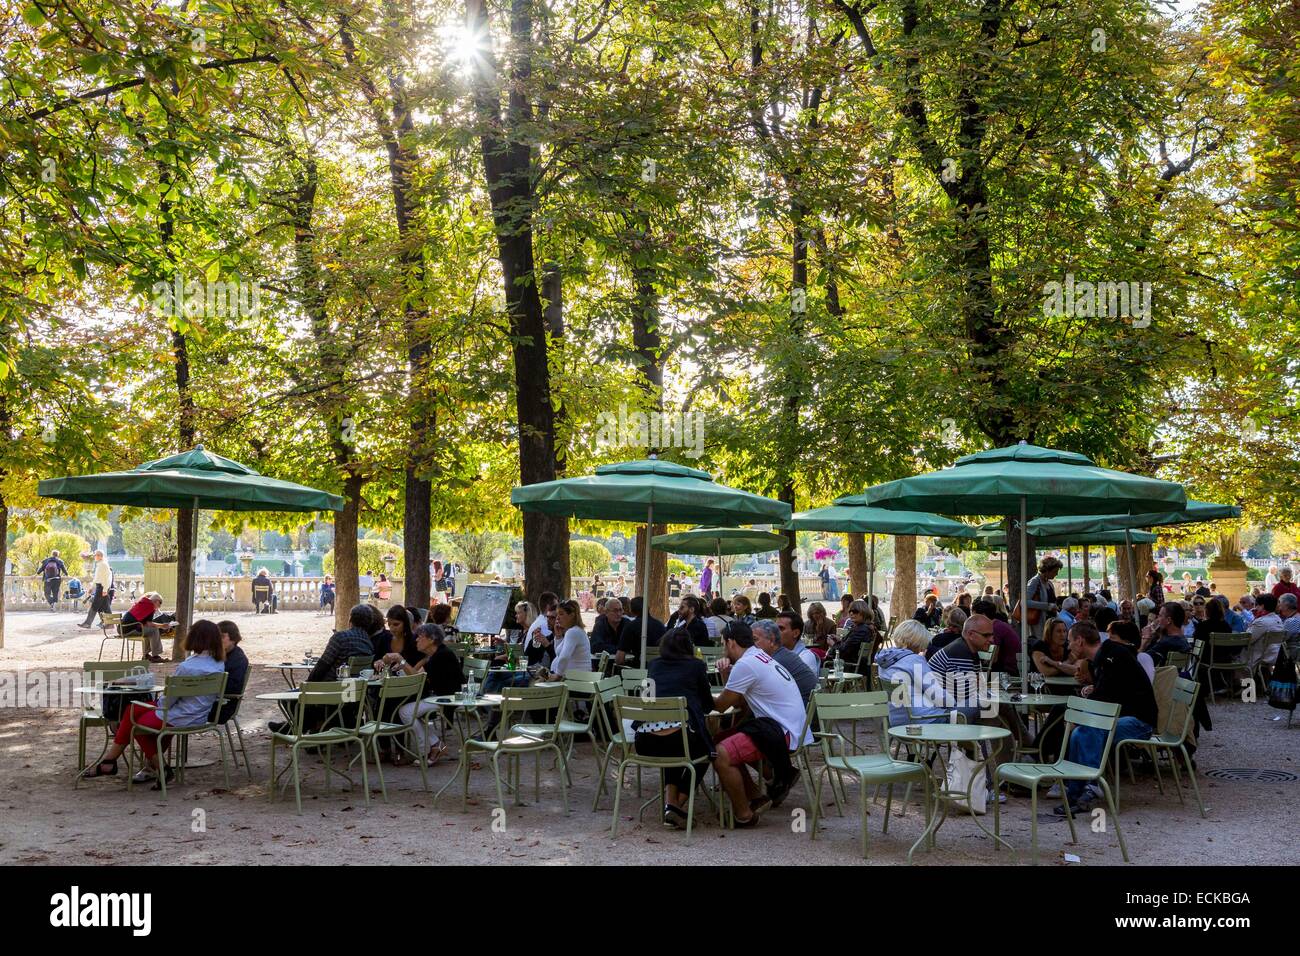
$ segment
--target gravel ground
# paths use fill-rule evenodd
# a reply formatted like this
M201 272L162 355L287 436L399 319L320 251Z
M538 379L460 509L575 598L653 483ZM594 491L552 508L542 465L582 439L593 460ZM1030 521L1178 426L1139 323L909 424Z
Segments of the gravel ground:
M279 715L274 704L249 699L241 713L245 744L253 760L253 781L240 769L225 790L219 765L191 771L186 785L173 787L165 801L145 787L126 792L123 776L72 786L76 756L76 709L14 708L13 682L28 688L32 672L73 669L97 655L100 633L78 630L75 615L26 612L6 616L6 646L0 650L0 699L9 680L7 700L0 707L0 863L48 864L145 863L331 864L369 862L717 864L721 863L860 863L855 791L845 817L837 817L827 795L829 817L816 843L808 839L806 797L797 787L780 811L769 812L753 831L722 831L705 808L691 842L660 825L653 807L638 824L634 771L624 792L619 836L609 837L610 798L592 813L597 768L589 744L579 744L568 814L563 811L554 774L544 768L541 801L533 801L531 756L524 761L524 804L495 819L490 767L472 774L470 805L463 811L455 787L435 807L415 768L385 768L390 798L386 805L376 790L368 806L358 791L324 790L319 772L304 782L304 813L296 814L292 798L268 801L269 747L265 723ZM1295 850L1276 837L1277 809L1294 807L1300 784L1221 781L1203 775L1213 769L1246 767L1300 773L1300 722L1291 730L1267 704L1233 702L1214 706L1215 731L1206 735L1197 758L1209 819L1201 819L1193 805L1181 807L1171 789L1162 797L1151 778L1125 785L1121 821L1134 863L1150 864L1293 864ZM251 694L284 689L280 672L262 666L324 648L332 623L310 611L274 615L236 614L252 664ZM1065 823L1050 814L1040 814L1041 861L1059 865L1122 864L1113 828L1094 833L1082 822L1079 845L1070 847ZM918 865L1028 862L1027 854L1000 853L969 817L953 816L939 829L937 849L916 855ZM881 834L884 803L870 805L870 864L903 863L922 826L915 803L900 817L897 805L887 834ZM1003 833L1016 848L1029 846L1029 800L1013 798L1003 808ZM454 757L429 771L434 790L450 779L455 764ZM216 758L212 738L193 743L194 759ZM1078 855L1080 864L1066 864L1063 853Z

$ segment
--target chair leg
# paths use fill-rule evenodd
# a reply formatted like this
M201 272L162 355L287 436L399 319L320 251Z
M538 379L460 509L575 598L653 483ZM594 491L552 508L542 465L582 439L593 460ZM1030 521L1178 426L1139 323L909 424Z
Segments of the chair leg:
M217 727L216 734L218 741L224 781L226 790L231 790L229 768L226 759L225 749L222 743L222 738L221 729ZM233 745L232 747L232 757L233 755Z
M882 834L887 832L892 806L892 799L893 785L891 782L887 787L887 796L884 814L884 820L882 830Z
M1000 836L1000 802L996 797L992 800L994 812L994 834L995 838L993 850L997 852L1001 845ZM994 776L995 794L1000 783L996 771Z
M1121 753L1127 754L1120 745L1117 745L1116 754L1114 780L1114 793L1117 806L1120 801L1120 789L1121 779L1120 756ZM1132 773L1132 763L1130 759L1128 762L1131 782L1135 782ZM1101 772L1104 774L1104 768Z
M1173 759L1171 754L1171 768L1175 783L1176 790L1179 800L1181 806L1185 806L1185 800L1181 785L1180 774L1177 761ZM1152 753L1153 760L1158 763L1159 759L1159 752L1154 750Z
M276 740L272 737L270 751L270 774L269 795L270 801L274 802L276 798L276 772L275 768L276 762Z
M166 764L164 744L165 732L159 734L157 740L157 750L156 757L158 776L162 798L166 799L167 794L166 787ZM177 751L183 748L177 746ZM185 738L181 738L182 744Z
M1127 863L1130 859L1120 826L1118 813L1114 804L1109 787L1103 776L1099 778L1099 781L1104 793L1111 817L1120 846L1123 860Z
M359 741L361 748L361 769L363 781L363 791L366 804L370 804L370 791L368 779L367 761L365 755L364 741ZM385 801L387 802L386 789L384 793ZM380 771L381 776L382 781L382 771Z
M868 855L867 794L867 786L864 778L859 778L860 827L860 839L863 859L867 859Z
M386 783L380 759L378 744L378 735L371 735L371 748L375 763L383 797L385 803L389 802L386 790ZM364 764L365 743L362 743L362 759Z
M504 815L506 812L500 773L500 763L501 751L499 750L492 754L492 764L495 786L497 794L497 805Z
M611 830L611 839L616 837L624 775L628 764L624 761L620 761L617 773L617 778L614 785L614 795L613 814Z
M558 775L562 797L562 803L565 813L569 814L568 795L568 787L566 783L566 778L568 775L568 764L559 748L556 746L557 760L560 761L562 773Z
M1062 794L1063 803L1066 810L1066 816L1071 835L1071 843L1077 846L1078 838L1072 811L1069 804L1068 789L1066 782L1062 779L1060 783Z
M1165 793L1163 786L1162 774L1160 768L1158 758L1153 754L1153 760L1158 789L1161 795Z
M1200 813L1203 819L1207 816L1207 813L1201 797L1196 779L1195 771L1192 765L1189 753L1187 751L1185 745L1180 743L1179 749L1184 760L1190 783L1197 802Z
M687 817L686 842L690 842L692 831L694 807L696 790L696 774L694 766L692 765L687 767L690 791L689 790Z
M292 773L294 781L296 805L298 814L302 812L300 773L299 752L299 748L296 743L292 749Z

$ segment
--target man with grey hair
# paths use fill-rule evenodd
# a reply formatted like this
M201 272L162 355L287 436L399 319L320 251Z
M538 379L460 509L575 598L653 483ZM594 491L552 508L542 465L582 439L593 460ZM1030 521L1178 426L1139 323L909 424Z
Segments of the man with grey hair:
M1067 597L1061 603L1058 618L1066 624L1067 630L1078 620L1079 601L1073 597Z
M610 598L605 603L603 609L597 616L590 634L591 654L597 656L604 651L613 655L617 653L627 625L625 620L623 603L617 598Z
M1298 613L1298 603L1296 595L1291 593L1285 593L1278 600L1277 613L1283 623L1283 629L1289 638L1300 636L1300 613Z
M97 549L94 553L95 562L92 581L92 590L89 610L85 621L80 623L80 627L88 629L92 627L92 622L98 614L111 612L111 598L110 594L112 583L111 569L105 555L104 551Z
M770 619L755 620L751 627L755 643L761 651L786 668L798 687L802 699L806 704L817 685L818 677L794 651L784 647L781 638L781 631L777 623Z

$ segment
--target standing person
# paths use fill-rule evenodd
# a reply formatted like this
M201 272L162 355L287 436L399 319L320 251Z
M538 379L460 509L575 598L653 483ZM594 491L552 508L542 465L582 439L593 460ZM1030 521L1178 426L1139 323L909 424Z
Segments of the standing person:
M699 583L701 596L705 601L709 601L713 596L712 590L714 581L714 563L713 559L707 559L705 568L701 574Z
M444 577L446 585L446 592L448 601L450 601L455 597L456 577L456 566L455 562L448 562L444 568Z
M1147 596L1154 605L1154 610L1158 610L1163 604L1165 600L1165 594L1163 584L1163 577L1157 569L1153 568L1146 573L1146 580L1148 588Z
M334 613L336 600L336 587L332 575L325 575L321 586L319 595L320 609L323 611L327 610L330 614Z
M92 581L92 592L89 610L85 621L80 623L80 627L88 629L92 627L92 622L97 614L111 612L111 597L112 575L111 569L103 551L97 549L94 553L95 563Z
M1029 615L1029 631L1032 639L1041 641L1046 617L1059 613L1060 609L1052 582L1063 566L1061 561L1052 555L1043 559L1038 568L1038 573L1026 583L1026 602L1028 609L1038 611L1037 620L1033 620L1034 615ZM1024 609L1020 609L1022 613L1028 613Z
M822 566L818 574L819 579L821 583L822 600L831 600L833 597L831 591L831 575L828 562L823 562Z
M41 562L38 572L43 577L44 595L52 612L56 610L56 605L59 598L63 579L67 574L67 569L57 549L53 549L48 557Z

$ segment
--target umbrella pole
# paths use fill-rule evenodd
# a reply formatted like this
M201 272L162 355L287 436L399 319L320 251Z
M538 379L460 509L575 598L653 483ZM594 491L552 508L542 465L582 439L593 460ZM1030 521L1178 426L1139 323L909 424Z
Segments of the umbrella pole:
M1068 596L1072 589L1072 547L1067 543L1067 584L1066 591ZM1086 579L1086 570L1085 577Z
M870 553L869 576L868 601L874 596L875 550L875 540L876 536L874 532L870 534Z
M643 603L641 618L641 654L637 661L638 667L645 667L647 652L648 621L650 608L649 598L651 554L651 537L653 525L653 503L648 506L645 539L645 548L642 591Z
M1135 563L1135 554L1131 536L1131 529L1125 527L1125 544L1129 567L1130 598L1136 606L1137 597L1137 583Z
M1083 547L1083 591L1086 595L1089 589L1090 579L1090 554L1089 547L1086 543Z
M1023 495L1020 499L1020 551L1019 560L1020 566L1019 593L1021 613L1020 620L1021 643L1019 667L1022 693L1028 688L1028 622L1029 610L1027 606L1027 528L1027 502Z

